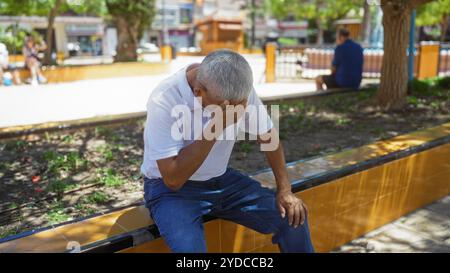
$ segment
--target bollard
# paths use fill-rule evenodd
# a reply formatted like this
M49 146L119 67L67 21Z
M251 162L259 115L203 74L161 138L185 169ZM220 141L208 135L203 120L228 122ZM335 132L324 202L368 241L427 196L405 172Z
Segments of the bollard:
M276 78L275 74L276 56L277 43L268 43L266 46L266 83L271 83L275 82Z
M436 77L438 76L438 70L440 50L440 44L431 42L420 43L420 50L418 72L418 79L424 79Z
M165 45L161 47L161 57L162 61L167 63L172 61L172 47L169 45Z
M58 51L57 54L57 62L58 64L62 64L64 61L65 57L65 53L60 51Z

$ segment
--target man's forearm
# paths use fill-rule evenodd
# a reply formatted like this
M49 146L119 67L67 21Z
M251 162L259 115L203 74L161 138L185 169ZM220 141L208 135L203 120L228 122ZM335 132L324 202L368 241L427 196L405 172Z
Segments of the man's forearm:
M175 189L181 188L186 181L198 170L205 160L214 145L215 140L198 140L181 150L178 156L174 158L173 165L171 173L172 174L170 179Z
M174 157L157 161L161 174L166 185L173 190L179 190L184 184L200 167L206 159L209 153L216 142L216 138L210 140L203 138L193 142L192 144L182 149L176 157ZM211 124L209 124L205 130L211 131Z
M291 191L291 186L287 171L283 148L283 147L280 141L277 149L273 151L269 151L265 152L268 161L274 174L277 185L277 191ZM277 133L275 137L279 137Z

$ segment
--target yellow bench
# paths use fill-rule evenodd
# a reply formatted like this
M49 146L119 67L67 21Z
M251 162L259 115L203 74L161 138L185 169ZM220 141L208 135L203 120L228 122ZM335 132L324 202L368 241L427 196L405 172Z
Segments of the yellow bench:
M119 63L95 65L75 66L51 66L42 68L43 75L47 78L49 83L57 83L83 80L122 77L141 76L160 74L168 72L170 67L169 64L163 63L151 63L131 62L129 63ZM21 78L26 79L30 77L30 73L28 69L22 68L18 70Z
M326 156L289 163L288 170L292 180L293 190L308 204L310 227L314 245L317 252L327 252L348 242L399 217L445 196L450 192L450 122L437 127L401 136ZM168 248L159 234L145 206L134 206L70 223L0 239L0 252L62 252L70 250L92 252L169 252ZM205 217L205 234L209 252L277 252L279 248L271 243L271 235L265 235L229 221ZM264 170L252 176L270 189L274 187L274 178L270 170Z

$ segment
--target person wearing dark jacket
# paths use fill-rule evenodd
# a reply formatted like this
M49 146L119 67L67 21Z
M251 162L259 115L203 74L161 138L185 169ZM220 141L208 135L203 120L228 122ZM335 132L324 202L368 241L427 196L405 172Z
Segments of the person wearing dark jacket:
M317 90L323 90L324 84L327 89L343 88L358 89L362 81L363 63L363 49L360 45L349 38L350 32L345 29L340 29L338 32L337 41L337 45L332 63L332 71L331 75L323 75L316 78L316 82Z

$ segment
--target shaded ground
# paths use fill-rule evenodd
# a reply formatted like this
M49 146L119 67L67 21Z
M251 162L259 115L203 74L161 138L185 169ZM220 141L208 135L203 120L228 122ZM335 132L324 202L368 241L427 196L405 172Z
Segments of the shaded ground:
M46 226L142 201L141 177L139 172L143 151L143 142L142 138L144 118L116 126L88 128L71 132L56 132L30 136L20 140L0 140L0 237L39 227ZM449 92L440 90L421 96L410 96L408 107L405 111L387 114L375 111L368 106L374 91L369 91L334 95L280 103L281 116L280 125L280 133L286 153L286 161L294 161L307 157L336 152L345 148L357 147L374 141L441 124L450 121L450 107ZM268 166L257 144L245 141L237 143L230 161L232 167L250 173Z
M418 210L376 230L373 231L333 251L334 252L372 253L384 253L388 252L397 253L418 253L422 252L437 253L450 253L450 196L448 196L426 207Z

